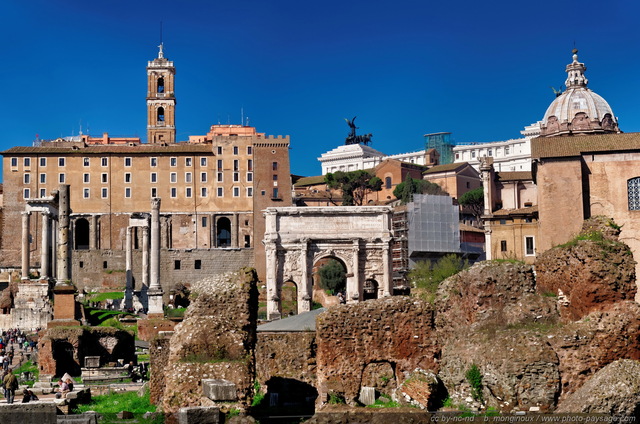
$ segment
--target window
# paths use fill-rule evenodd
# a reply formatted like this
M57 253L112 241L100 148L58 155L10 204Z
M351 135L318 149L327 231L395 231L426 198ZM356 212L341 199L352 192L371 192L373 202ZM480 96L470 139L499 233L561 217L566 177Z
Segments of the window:
M131 198L131 189L130 187L126 187L125 190L125 198Z
M83 160L83 166L85 167L89 167L90 165L90 161L88 157L84 157Z
M466 182L466 188L470 188L470 182Z
M125 183L131 183L131 173L125 173L124 175L124 179Z
M456 160L459 160L460 158L460 154L456 152L455 157Z
M535 255L535 250L534 237L525 237L525 255L527 256L531 256Z
M487 156L491 157L493 154L493 150L491 149L487 149Z
M108 174L106 173L102 173L101 176L101 182L103 183L107 183L108 181Z
M223 197L223 189L222 187L218 187L217 190L217 197Z
M234 182L238 182L239 180L239 174L238 172L234 172L233 175L233 180Z
M205 182L207 182L207 173L205 172L201 172L201 174L200 181L204 183Z
M278 199L279 197L279 195L278 188L273 188L272 194L272 198L274 199Z
M192 158L185 158L185 166L190 167L192 166Z
M507 252L507 241L505 240L501 240L500 243L500 248L501 252Z
M272 170L274 171L278 170L278 163L276 162L272 162Z
M40 198L42 198L46 197L46 189L42 188L40 190Z
M221 160L217 160L217 168L218 170L222 170L223 168L223 161Z
M233 197L239 197L239 187L233 187Z
M234 146L233 149L233 153L234 155L238 155L239 150L238 147L239 146Z
M194 268L198 270L201 269L201 260L195 260L194 267Z
M157 188L153 187L152 189L151 187L151 196L152 198L156 198L157 196Z
M150 159L150 166L152 167L156 167L157 165L157 157L153 157L151 158Z
M158 173L154 172L150 174L150 182L152 183L156 183L157 181L157 174Z
M252 146L247 146L247 155L252 155Z
M173 187L172 186L170 194L171 192L171 198L176 198L177 196L177 188Z
M222 146L217 146L217 154L220 155L224 152L223 151Z
M17 167L18 165L18 158L12 157L11 160L11 167Z
M217 180L218 182L222 182L223 180L223 174L222 172L218 172L217 175Z
M40 182L41 184L45 184L46 182L46 174L40 174Z
M471 152L471 158L475 158L476 156L476 152L477 151L473 150Z
M60 173L59 176L59 183L65 183L65 175L64 173Z
M508 155L509 155L510 151L510 150L509 146L505 146L504 150L505 156Z
M640 210L640 177L635 177L627 181L628 199L628 206L629 210Z
M253 171L253 162L250 158L247 162L247 170L249 171Z
M83 191L83 198L88 199L90 196L90 189L88 188L84 188Z
M102 188L101 191L101 198L103 198L103 199L108 197L108 189L106 188Z
M90 174L88 173L84 173L83 176L83 183L85 183L85 184L90 182Z
M392 187L392 178L390 177L385 177L385 188L387 189L391 189Z
M30 174L26 173L25 173L23 177L23 180L24 184L30 184L31 180L30 182Z
M39 163L40 161L40 167L46 167L46 158L42 157L41 156ZM16 160L16 165L13 165L13 157L12 159L12 166L17 166L17 162Z
M164 87L165 89L164 83L164 79L163 77L159 77L157 81L157 92L160 93L164 93Z
M108 264L107 261L103 261L103 269L107 269L108 268Z
M171 173L170 174L170 182L173 183L177 183L177 173L173 172Z
M253 180L253 174L252 172L248 172L246 176L246 180L249 182L252 182Z
M163 107L159 107L157 110L157 121L160 122L164 122L165 118L165 114L164 109Z
M185 175L185 182L187 183L191 183L192 181L192 173L190 172L186 172Z
M25 199L29 199L30 197L30 189L26 188L25 188L23 192L23 198Z
M201 158L200 159L200 164L202 167L206 167L207 165L207 158L203 157Z
M253 195L253 189L252 187L248 187L247 190L247 197L252 197Z
M506 219L500 219L500 225L506 225Z
M239 169L239 160L234 160L233 163L234 171L238 171Z
M207 188L205 187L201 187L201 197L207 197Z
M180 270L181 268L181 261L179 260L174 260L174 269L176 270Z
M207 227L207 217L205 216L204 215L201 219L201 223L202 227Z
M278 180L278 176L277 174L273 174L272 179L274 180L272 181L276 181Z
M24 167L30 167L31 160L29 159L31 158L26 157L25 159L24 157L23 163Z
M101 160L101 166L104 167L108 166L108 159L106 157L102 157Z
M191 198L192 196L192 188L190 187L186 187L185 194L187 198Z
M132 159L130 157L126 157L125 159L124 157L124 166L127 167L131 167L132 165Z
M177 165L177 157L171 157L170 160L170 166L172 167L176 167Z

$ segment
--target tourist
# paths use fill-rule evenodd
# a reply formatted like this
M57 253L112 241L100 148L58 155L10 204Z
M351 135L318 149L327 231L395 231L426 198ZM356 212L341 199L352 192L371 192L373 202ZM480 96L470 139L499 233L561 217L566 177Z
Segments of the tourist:
M23 396L22 403L27 403L31 401L36 401L40 399L32 392L32 391L25 388L23 391Z
M59 399L60 398L61 398L65 395L70 391L68 384L61 378L58 382L58 388L56 391L55 397Z
M12 404L14 400L15 395L15 391L19 386L18 380L14 374L6 371L3 379L3 383L5 390L5 395L8 404Z

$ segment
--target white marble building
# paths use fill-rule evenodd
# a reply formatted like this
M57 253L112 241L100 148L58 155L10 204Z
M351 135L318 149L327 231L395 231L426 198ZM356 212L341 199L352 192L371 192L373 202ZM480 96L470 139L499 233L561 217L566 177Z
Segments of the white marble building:
M342 145L321 155L319 159L322 169L322 175L339 171L347 172L352 171L373 168L386 159L395 159L400 161L422 165L426 164L425 150L392 155L387 155L366 145L358 144L352 144L348 145Z

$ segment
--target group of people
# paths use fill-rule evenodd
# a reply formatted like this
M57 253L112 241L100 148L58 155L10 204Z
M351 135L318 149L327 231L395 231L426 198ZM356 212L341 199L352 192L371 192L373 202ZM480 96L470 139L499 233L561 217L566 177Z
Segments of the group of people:
M56 390L55 397L57 398L61 398L68 393L72 391L74 386L73 381L70 377L65 378L60 378L58 382L58 387Z

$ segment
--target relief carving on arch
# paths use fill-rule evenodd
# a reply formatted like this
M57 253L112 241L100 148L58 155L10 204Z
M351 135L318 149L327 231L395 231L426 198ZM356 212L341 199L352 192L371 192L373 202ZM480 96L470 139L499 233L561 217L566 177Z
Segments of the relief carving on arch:
M289 250L285 251L279 251L279 263L283 264L282 267L282 281L286 281L290 279L296 282L299 282L299 276L301 271L300 266L301 250Z

